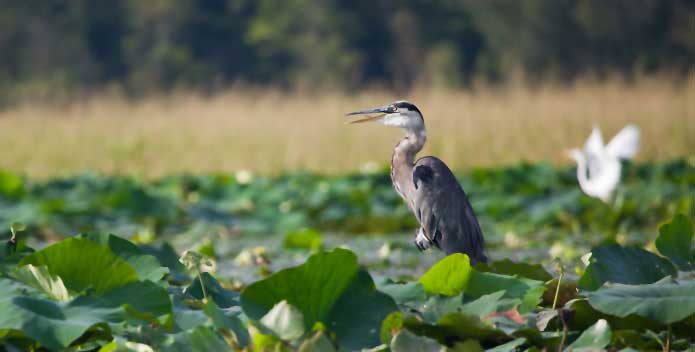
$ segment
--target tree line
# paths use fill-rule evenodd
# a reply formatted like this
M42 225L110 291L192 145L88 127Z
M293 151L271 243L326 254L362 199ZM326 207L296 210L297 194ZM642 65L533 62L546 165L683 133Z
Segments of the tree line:
M402 89L421 84L462 87L479 78L498 83L518 71L531 80L548 78L568 80L587 73L600 76L617 72L626 76L664 71L679 74L691 70L695 64L695 1L684 0L343 0L0 0L0 95L6 99L15 94L87 91L96 88L118 87L130 95L186 87L211 92L234 84L267 85L290 88L334 87L352 90L371 85Z

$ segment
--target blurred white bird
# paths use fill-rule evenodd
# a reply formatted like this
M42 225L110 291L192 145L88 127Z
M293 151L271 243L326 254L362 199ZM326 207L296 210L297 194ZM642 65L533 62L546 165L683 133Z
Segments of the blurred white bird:
M610 201L613 192L619 183L621 175L621 161L633 158L639 149L640 131L638 127L632 124L628 124L605 146L599 128L595 127L585 144L583 150L573 149L569 151L570 155L577 163L577 176L580 187L585 194L598 198L607 203Z

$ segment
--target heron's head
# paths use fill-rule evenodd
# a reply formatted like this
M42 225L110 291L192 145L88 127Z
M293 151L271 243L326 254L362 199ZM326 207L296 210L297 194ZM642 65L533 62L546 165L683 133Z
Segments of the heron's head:
M398 127L410 131L418 131L424 129L424 120L422 115L418 108L413 104L407 101L397 101L384 106L355 112L350 113L345 116L360 115L373 115L349 122L350 123L378 122L385 125Z

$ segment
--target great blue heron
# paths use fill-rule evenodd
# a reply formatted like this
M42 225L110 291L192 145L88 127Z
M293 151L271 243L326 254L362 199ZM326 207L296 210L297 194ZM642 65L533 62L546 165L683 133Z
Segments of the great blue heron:
M621 173L621 159L632 159L639 149L640 131L635 125L629 124L620 131L605 147L601 132L596 126L585 143L583 150L573 149L569 151L570 155L577 163L577 176L580 187L585 194L598 198L607 203L610 201L612 194L620 181Z
M472 264L479 262L487 262L487 257L484 251L484 238L474 212L463 189L449 168L438 158L431 156L422 157L415 162L415 156L424 146L426 139L426 131L423 117L419 109L408 101L398 101L381 107L350 113L346 115L377 114L353 121L349 123L379 122L385 125L402 128L406 135L395 147L391 161L391 177L394 188L414 213L421 226L416 233L415 243L419 250L425 250L434 244L448 255L454 253L464 253L468 255Z

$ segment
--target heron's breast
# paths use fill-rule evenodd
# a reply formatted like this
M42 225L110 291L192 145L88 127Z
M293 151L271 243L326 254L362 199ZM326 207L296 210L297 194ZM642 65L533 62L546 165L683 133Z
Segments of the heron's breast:
M414 211L415 208L413 204L414 200L412 196L414 193L413 191L414 185L412 181L412 170L404 170L401 168L392 168L391 172L391 176L392 182L394 189L401 197L406 203L410 209Z

